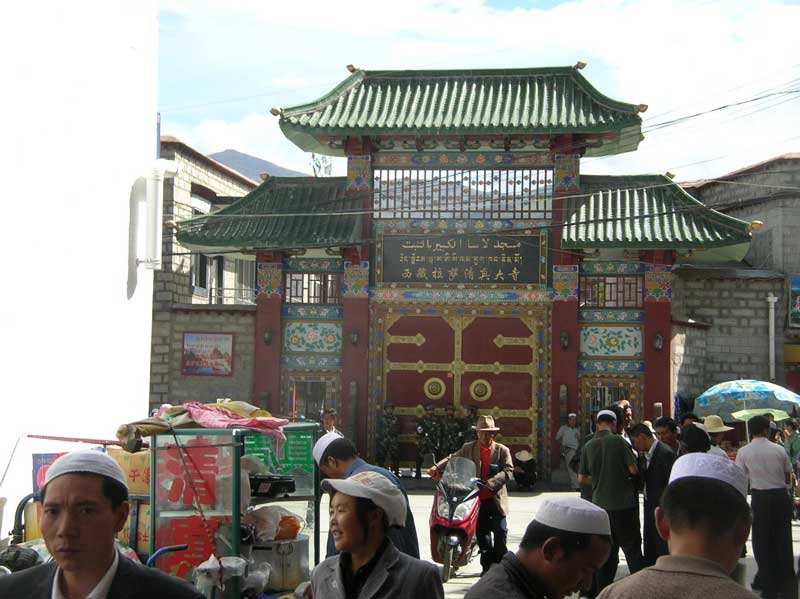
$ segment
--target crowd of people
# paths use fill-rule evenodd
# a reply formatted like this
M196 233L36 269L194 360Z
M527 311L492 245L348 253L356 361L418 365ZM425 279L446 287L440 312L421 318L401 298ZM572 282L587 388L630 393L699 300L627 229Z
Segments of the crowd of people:
M466 594L465 599L525 598L560 599L574 593L597 599L631 599L650 596L742 599L756 596L734 577L749 536L758 568L753 584L764 599L798 599L791 530L793 502L790 493L800 441L796 423L785 422L783 443L776 442L775 424L762 415L748 421L749 441L734 457L714 449L728 428L715 416L702 421L691 413L678 422L662 418L654 424L635 421L630 403L622 402L598 411L592 435L580 438L573 414L557 433L565 465L577 462L576 485L582 497L567 493L545 499L530 520L515 551L507 548L509 504L506 486L516 473L510 449L496 440L499 428L490 414L476 417L475 436L428 469L429 476L438 480L450 459L465 458L474 462L480 481L477 533L482 575ZM329 528L326 559L313 569L308 594L316 599L444 598L444 590L438 566L421 559L417 531L406 492L394 472L361 460L353 443L342 435L331 418L311 453L324 477L320 487L329 497ZM100 452L84 451L63 455L48 469L42 490L42 534L55 561L0 578L0 597L154 597L199 597L186 583L129 562L114 549L114 537L128 517L127 481L117 462ZM630 574L615 582L621 549ZM643 495L643 519L640 523L639 494Z

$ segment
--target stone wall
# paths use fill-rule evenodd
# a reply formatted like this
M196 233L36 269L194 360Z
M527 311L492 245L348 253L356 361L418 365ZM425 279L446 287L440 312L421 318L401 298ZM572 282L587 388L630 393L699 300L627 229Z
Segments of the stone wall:
M745 378L769 380L768 303L765 298L771 293L778 298L775 308L776 338L775 348L776 382L783 382L783 341L781 332L786 315L785 287L782 275L773 271L738 268L683 267L676 269L673 285L672 318L676 323L672 331L672 378L673 392L688 397L695 397L714 384L722 381ZM690 320L700 324L688 325L678 324Z
M217 398L224 397L253 403L252 392L253 386L255 327L255 306L214 306L207 309L189 305L175 307L167 313L169 320L156 323L167 331L164 341L153 346L151 370L151 388L150 405L151 409L163 403L179 404L190 401L205 403L214 402ZM227 377L207 376L187 376L182 373L182 356L183 336L185 332L233 333L234 338L232 375Z

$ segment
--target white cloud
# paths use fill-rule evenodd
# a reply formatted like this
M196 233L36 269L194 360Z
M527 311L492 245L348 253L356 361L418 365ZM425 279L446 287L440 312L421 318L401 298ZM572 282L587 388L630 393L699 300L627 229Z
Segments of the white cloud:
M800 20L800 7L769 0L746 4L721 0L700 3L690 0L575 0L549 9L517 8L512 11L494 10L481 0L412 0L402 3L354 1L338 3L304 0L278 6L254 0L168 0L162 8L182 16L188 29L210 33L196 58L202 62L203 51L248 77L253 90L275 92L266 102L284 106L315 99L347 76L344 66L350 62L364 68L444 68L544 66L571 64L580 59L590 63L584 74L602 92L616 100L649 104L644 126L750 97L800 75L796 57L794 28ZM781 102L788 96L724 112L647 134L639 152L584 163L585 172L655 172L724 155L726 159L680 168L679 179L718 174L799 147L788 125L800 121L800 101ZM214 149L241 142L267 159L295 167L308 161L281 143L282 136L274 122L270 128L253 115L234 114L219 124L220 106L211 104L198 114L184 115L178 123Z

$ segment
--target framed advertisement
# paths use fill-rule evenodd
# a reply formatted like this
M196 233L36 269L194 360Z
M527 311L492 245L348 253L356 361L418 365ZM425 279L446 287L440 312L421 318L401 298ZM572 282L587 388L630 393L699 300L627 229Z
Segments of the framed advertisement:
M800 274L789 275L789 291L788 295L789 299L788 315L790 327L800 327Z
M229 333L186 332L183 335L181 366L181 374L185 376L205 376L228 377L233 375L234 335Z

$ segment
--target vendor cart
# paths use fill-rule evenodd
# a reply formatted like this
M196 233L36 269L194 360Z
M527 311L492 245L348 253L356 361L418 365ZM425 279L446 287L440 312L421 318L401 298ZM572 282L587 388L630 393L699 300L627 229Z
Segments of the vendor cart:
M163 546L187 544L188 549L164 555L156 566L171 575L190 580L196 567L211 557L243 557L255 564L264 561L271 563L270 590L287 592L308 578L312 566L319 562L320 533L319 520L319 482L311 451L317 436L318 425L299 423L283 426L286 443L281 447L275 437L250 429L182 429L151 437L150 534L150 553ZM243 526L243 514L265 504L276 504L297 515L306 524L297 539L260 544L252 538L252 529ZM265 467L265 475L248 475L242 470L243 456L250 456L247 461L257 458ZM224 594L216 595L227 599L240 599L240 579L226 581Z

